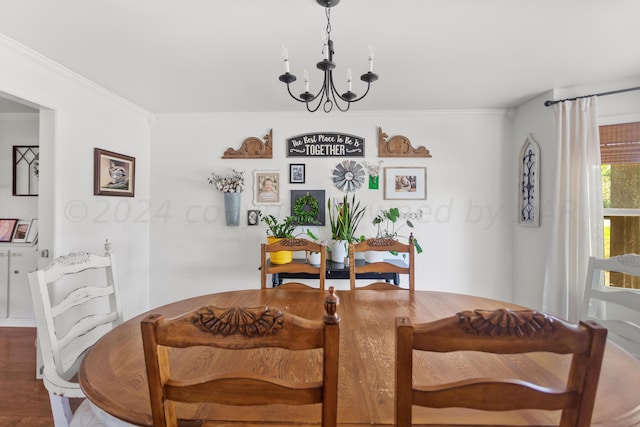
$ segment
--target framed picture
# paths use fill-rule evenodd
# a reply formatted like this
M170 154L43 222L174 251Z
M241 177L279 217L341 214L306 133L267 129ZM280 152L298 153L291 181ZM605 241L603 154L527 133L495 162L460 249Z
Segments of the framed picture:
M289 183L305 183L305 164L290 164L289 179Z
M27 236L26 241L26 243L33 243L37 242L38 234L38 219L32 219L31 222Z
M32 221L18 220L14 231L13 236L11 241L17 243L25 243L26 241L29 230Z
M0 242L11 242L13 235L18 219L0 219Z
M297 225L325 225L325 190L291 190L291 215L309 219L306 221L301 222Z
M248 210L247 215L247 225L250 226L254 226L258 225L259 222L260 212L259 210Z
M280 204L280 171L254 171L254 204Z
M424 200L427 198L426 177L426 167L389 167L384 169L384 199L389 200Z
M120 196L127 197L134 197L135 181L135 159L136 158L96 148L94 150L94 195Z

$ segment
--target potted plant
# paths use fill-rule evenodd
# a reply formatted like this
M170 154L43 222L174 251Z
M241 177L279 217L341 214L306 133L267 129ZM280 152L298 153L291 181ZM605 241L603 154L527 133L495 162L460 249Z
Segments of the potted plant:
M290 238L294 237L293 233L297 225L297 218L294 216L288 216L280 221L273 215L260 216L260 218L267 226L267 243L269 244L274 243L283 238ZM292 261L292 251L279 251L271 253L270 258L272 263L277 264L285 264Z
M343 263L348 253L348 244L357 241L356 232L358 226L364 215L365 207L361 207L359 202L357 202L353 194L350 201L348 196L349 195L345 194L341 203L335 203L332 206L330 198L328 201L328 212L332 238L331 249L331 259L335 262Z
M307 260L309 264L314 265L319 265L321 260L320 253L321 252L314 252L308 251L307 254ZM318 238L310 229L306 229L306 235L310 237L312 241L316 242L317 243L321 243L326 245L326 241L324 241L320 242ZM328 252L328 247L327 250Z
M417 239L412 233L408 236L400 235L399 232L404 227L415 228L409 219L401 215L398 208L391 208L388 210L381 210L373 220L373 224L377 226L377 234L376 238L384 238L396 240L400 237L404 237L409 241L413 241L414 246L418 254L422 253L422 249ZM370 251L365 254L365 261L370 263L382 261L385 252ZM389 251L394 255L399 254L395 251Z

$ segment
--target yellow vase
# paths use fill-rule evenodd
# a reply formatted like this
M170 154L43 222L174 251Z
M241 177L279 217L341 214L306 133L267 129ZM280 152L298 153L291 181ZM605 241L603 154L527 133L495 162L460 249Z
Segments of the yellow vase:
M290 251L278 251L276 252L272 252L269 254L270 258L272 264L286 264L292 262L293 253ZM267 237L268 244L275 243L283 238Z

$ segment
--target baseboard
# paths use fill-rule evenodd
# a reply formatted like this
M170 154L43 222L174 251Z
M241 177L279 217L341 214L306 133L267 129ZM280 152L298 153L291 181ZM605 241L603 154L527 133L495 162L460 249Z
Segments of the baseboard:
M4 319L0 319L0 327L36 327L35 320L36 319L16 319L2 318Z

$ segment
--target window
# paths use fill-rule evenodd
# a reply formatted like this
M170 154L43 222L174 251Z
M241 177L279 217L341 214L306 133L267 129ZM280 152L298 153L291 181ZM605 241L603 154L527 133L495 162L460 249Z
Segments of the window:
M640 122L600 126L600 140L602 171L602 185L604 209L604 256L608 257L628 253L640 253ZM609 278L605 278L605 285L640 289L640 278L635 278L614 272Z

